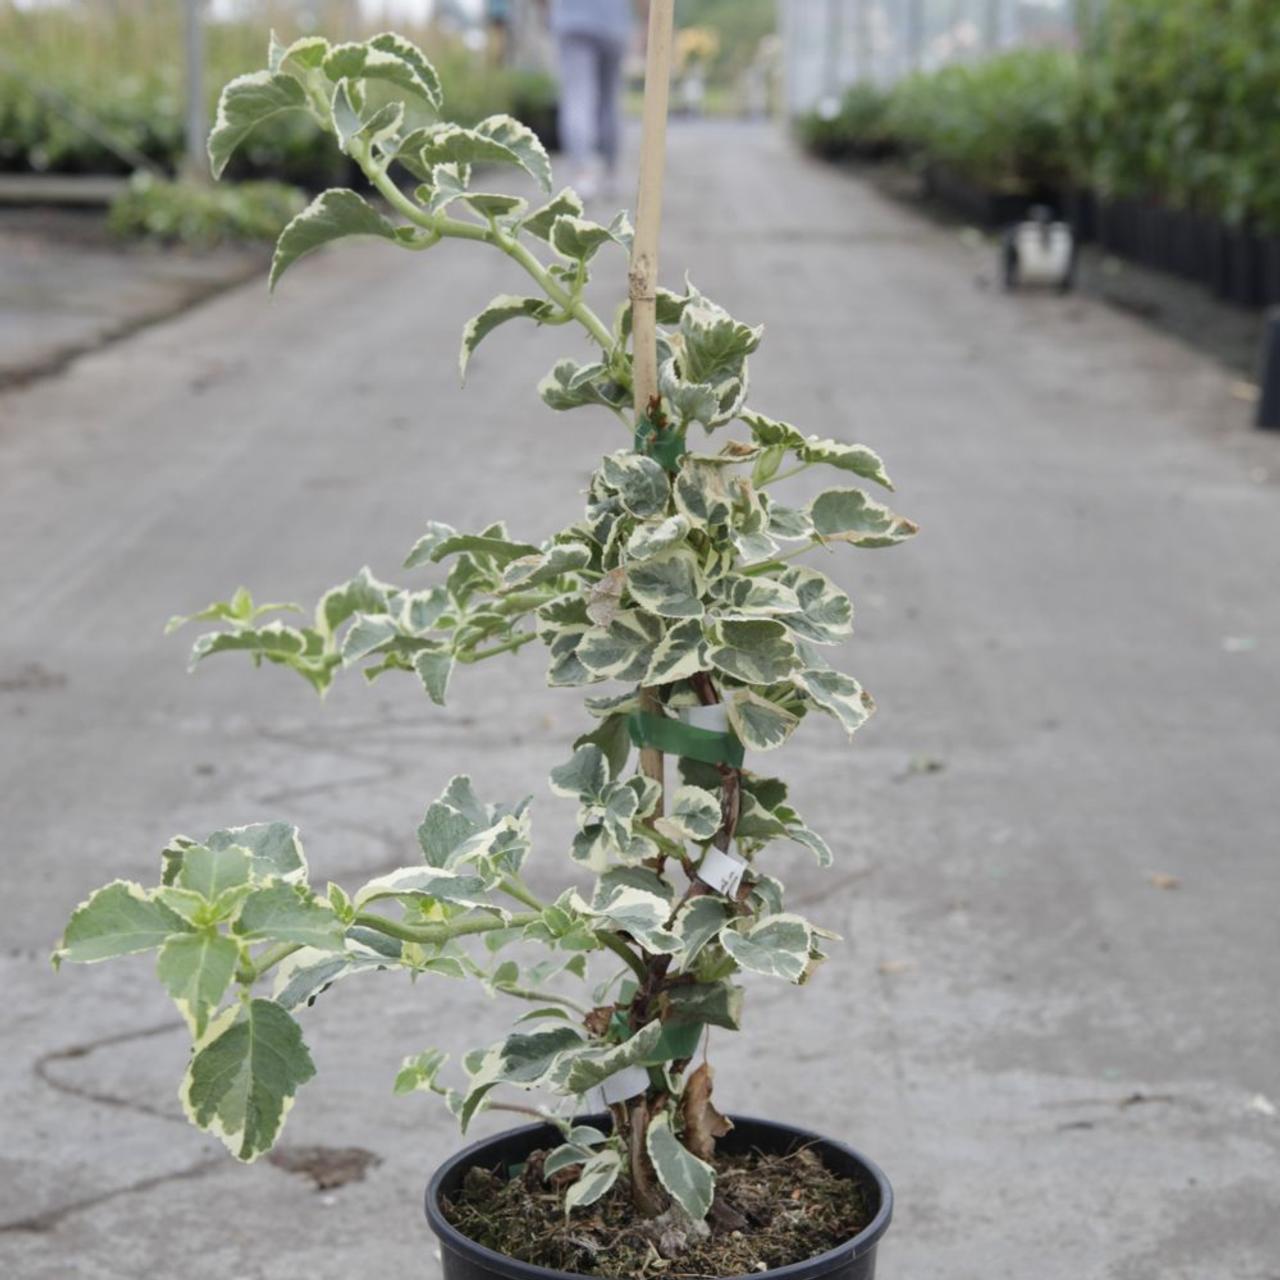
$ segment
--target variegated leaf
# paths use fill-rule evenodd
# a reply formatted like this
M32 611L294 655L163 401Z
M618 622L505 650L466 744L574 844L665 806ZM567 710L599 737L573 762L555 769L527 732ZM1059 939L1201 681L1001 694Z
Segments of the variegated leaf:
M471 357L483 339L501 325L511 320L522 317L532 319L540 324L549 319L555 314L556 307L545 299L504 294L495 298L476 316L467 323L463 332L459 361L460 378L465 383L467 371Z
M647 1023L634 1035L618 1045L606 1047L586 1046L566 1056L556 1074L556 1083L570 1093L582 1094L627 1067L645 1062L653 1053L664 1029L659 1021Z
M811 926L800 916L785 914L765 916L743 932L732 929L725 930L719 937L720 943L742 968L768 976L780 977L792 982L800 982L808 969L813 938Z
M475 131L483 136L490 138L507 148L516 158L517 163L530 175L544 192L550 192L552 183L552 173L550 161L545 148L535 132L526 125L506 113L488 117L475 126Z
M644 677L644 684L653 686L671 683L710 669L711 665L702 622L697 618L675 623L667 632L653 652L649 667Z
M706 1217L714 1200L716 1177L713 1167L692 1154L678 1139L672 1127L671 1112L667 1109L651 1120L646 1139L646 1148L660 1183L690 1218L698 1221Z
M376 900L390 898L404 900L428 899L462 906L495 909L490 899L490 892L497 878L484 876L473 871L458 871L429 867L407 867L370 880L358 890L354 899L354 905L358 911Z
M720 799L715 793L693 785L686 785L678 788L671 798L669 813L661 820L664 830L669 830L678 838L682 837L700 842L710 841L722 824L722 809Z
M213 177L220 177L231 155L257 125L283 112L306 108L307 100L304 88L292 75L267 71L260 71L240 76L230 81L221 92L215 121L208 140L208 152Z
M581 216L583 212L583 205L576 193L571 188L565 188L549 202L525 218L522 223L522 229L534 236L545 241L549 240L552 229L557 219L563 215Z
M331 242L351 236L373 236L394 242L398 239L396 226L379 213L354 191L336 188L322 193L287 225L277 241L270 272L270 288L274 288L285 271L298 259Z
M595 745L586 745L576 749L571 759L565 764L553 769L550 774L550 785L553 793L564 797L578 799L586 803L597 803L602 796L609 782L609 768L603 751Z
M342 950L344 945L344 927L328 903L317 899L301 886L279 883L255 890L244 899L235 926L236 933L245 940L293 943L322 950Z
M808 511L818 536L823 540L845 542L864 548L877 548L895 545L914 535L919 527L911 521L897 515L887 507L874 501L862 490L849 488L824 491L809 504Z
M678 547L644 561L627 566L628 587L633 598L644 608L661 617L672 619L699 618L705 613L702 597L705 586L697 556L688 548Z
M552 226L549 239L553 248L566 259L583 262L588 261L606 244L617 241L609 228L570 213L565 213L558 217Z
M211 929L196 933L185 933L169 937L161 948L157 963L157 976L173 999L196 1040L203 1035L211 1012L216 1008L231 981L240 958L240 948L234 940Z
M656 461L644 455L625 451L606 456L602 461L601 473L606 484L618 493L624 507L639 519L648 519L665 514L670 495L670 484L666 473Z
M118 880L96 891L72 913L53 958L54 962L90 963L158 948L172 935L192 932L190 923L135 883Z
M709 656L715 667L743 683L766 686L785 680L800 664L799 656L786 628L781 622L769 619L750 621L720 621L711 630Z
M578 542L561 542L552 544L546 551L517 559L508 563L503 571L502 586L503 591L526 588L552 582L561 577L587 567L591 560L591 550L586 544Z
M729 720L737 735L746 747L755 751L768 751L783 745L799 723L799 717L749 689L737 689L731 694L728 704Z
M464 1132L487 1094L499 1083L525 1089L537 1088L551 1073L562 1055L579 1047L583 1041L578 1031L569 1026L557 1026L528 1033L517 1032L480 1054L468 1055L469 1086L459 1112L459 1119Z
M830 668L803 670L796 678L801 687L815 705L838 720L850 738L875 712L875 702L853 677Z
M649 667L655 648L662 636L662 624L650 614L634 609L620 612L607 627L595 627L585 632L577 651L578 657L585 667L598 677L630 681L639 681Z
M299 1028L290 1015L273 1001L258 998L226 1010L208 1028L191 1059L180 1093L185 1112L194 1124L218 1137L239 1160L251 1162L274 1146L298 1087L316 1073Z
M716 895L704 894L690 900L678 913L672 929L679 941L679 968L686 973L702 950L719 935L724 928L735 918L726 900Z
M673 516L640 525L633 531L626 544L626 555L629 560L640 561L648 559L677 545L685 539L691 527L688 518L680 513Z
M376 36L366 42L341 44L331 48L322 63L325 74L334 81L344 78L378 80L421 100L435 112L441 108L442 96L439 78L434 68L418 48L397 34L388 32Z
M580 1178L565 1192L565 1211L567 1217L574 1209L583 1208L595 1203L610 1190L616 1181L623 1167L622 1157L615 1149L609 1148L590 1157L584 1165Z
M763 335L763 327L752 327L734 320L726 311L702 297L683 310L679 331L683 341L681 365L684 377L691 382L713 382L726 370L738 371L747 356L756 350Z
M784 582L765 576L754 577L730 573L715 584L714 593L718 602L717 611L721 617L742 620L755 618L784 616L798 612L801 608L801 603L794 590Z
M799 608L783 618L792 631L817 644L838 644L852 632L853 607L849 597L824 574L811 568L793 565L786 568L779 578L795 595Z
M722 468L707 463L693 461L686 457L682 464L675 483L675 499L677 507L694 526L701 528L713 527L728 523L732 514L732 505Z

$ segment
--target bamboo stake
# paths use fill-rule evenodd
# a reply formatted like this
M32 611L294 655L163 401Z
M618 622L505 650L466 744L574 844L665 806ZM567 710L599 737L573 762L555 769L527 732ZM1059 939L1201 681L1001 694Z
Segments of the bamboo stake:
M647 414L650 403L658 394L656 301L669 94L673 46L674 0L650 0L636 227L629 273L629 289L632 311L634 402L637 422ZM642 748L640 755L640 771L664 788L664 754L653 748ZM645 687L641 692L641 710L658 714L661 704L655 690ZM658 814L664 809L660 798Z

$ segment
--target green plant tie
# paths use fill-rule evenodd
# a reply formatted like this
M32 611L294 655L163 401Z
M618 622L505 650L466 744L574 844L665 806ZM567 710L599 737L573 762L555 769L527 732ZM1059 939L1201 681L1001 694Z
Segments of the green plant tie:
M734 733L718 732L690 725L678 720L643 712L634 712L628 718L628 730L632 743L638 747L652 747L667 754L711 764L724 764L734 768L741 768L744 761L744 747Z
M659 429L647 416L639 419L635 430L634 443L635 452L651 457L672 474L678 471L681 459L687 451L683 434L673 428Z

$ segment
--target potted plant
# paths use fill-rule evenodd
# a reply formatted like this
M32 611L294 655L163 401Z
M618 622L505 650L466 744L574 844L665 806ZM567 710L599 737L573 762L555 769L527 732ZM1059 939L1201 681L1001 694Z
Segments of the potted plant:
M671 0L654 0L639 221L592 222L569 189L531 210L522 196L494 193L488 167L526 176L551 194L550 164L533 132L502 115L468 128L439 124L439 80L421 52L394 34L335 46L316 36L271 49L269 67L226 87L209 145L216 172L258 123L284 111L311 112L362 170L393 216L348 190L327 190L280 235L270 275L273 286L302 255L345 235L375 236L408 253L458 239L501 251L533 282L530 294L500 296L464 327L460 366L497 326L519 319L583 329L592 353L557 363L539 389L554 410L589 409L626 434L592 476L584 510L541 545L522 541L499 521L470 534L432 523L407 556L407 571L442 566L437 585L393 586L365 570L322 596L309 623L240 591L193 616L214 626L195 641L194 662L231 650L294 671L321 693L345 669L410 683L443 704L457 671L541 643L553 687L591 688L583 732L550 771L551 790L579 806L570 856L584 883L549 902L523 876L531 845L529 801L489 804L466 777L454 777L425 811L412 864L355 888L313 884L296 829L279 821L172 839L152 887L115 880L73 912L54 959L83 963L149 951L194 1040L179 1094L190 1120L251 1162L275 1144L297 1091L316 1073L298 1018L333 982L378 971L465 978L522 1006L510 1036L465 1057L460 1085L447 1084L443 1055L428 1048L405 1059L394 1089L438 1093L463 1126L514 1088L552 1099L531 1125L461 1152L434 1176L426 1205L451 1277L587 1272L625 1276L656 1251L684 1273L722 1275L805 1262L794 1274L868 1276L892 1207L889 1186L874 1165L841 1143L777 1124L725 1117L714 1107L705 1032L742 1025L741 973L803 983L822 959L826 930L786 908L783 885L770 873L770 842L794 841L827 865L833 853L756 761L784 744L809 712L824 711L852 735L874 710L869 695L823 656L851 632L850 599L801 555L817 549L890 547L916 528L846 479L892 488L880 459L867 447L814 437L747 406L747 361L762 337L697 291L655 287ZM630 250L631 296L607 322L588 306L583 289L599 258ZM831 469L836 483L800 507L781 500L773 486L806 468ZM611 1225L607 1248L590 1226Z

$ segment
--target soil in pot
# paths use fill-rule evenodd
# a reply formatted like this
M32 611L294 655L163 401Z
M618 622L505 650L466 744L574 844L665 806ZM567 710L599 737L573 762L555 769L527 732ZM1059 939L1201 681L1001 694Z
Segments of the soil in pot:
M870 1223L875 1212L859 1182L828 1170L813 1151L805 1147L782 1156L753 1152L716 1155L718 1199L702 1235L668 1215L654 1221L641 1217L631 1203L629 1182L623 1177L605 1198L565 1219L560 1173L545 1181L540 1170L545 1152L535 1152L524 1167L512 1176L475 1167L468 1171L460 1192L440 1205L450 1223L472 1240L511 1258L557 1271L617 1277L647 1277L664 1258L671 1259L669 1271L684 1278L737 1276L806 1261L849 1240Z

